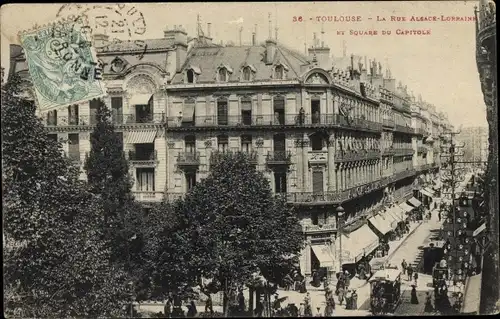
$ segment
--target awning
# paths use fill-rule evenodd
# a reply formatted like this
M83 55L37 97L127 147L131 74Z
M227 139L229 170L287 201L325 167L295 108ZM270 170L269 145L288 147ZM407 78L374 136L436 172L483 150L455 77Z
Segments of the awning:
M140 131L132 131L125 135L125 143L130 144L135 144L152 143L154 142L157 132L156 130L144 130Z
M398 205L407 213L411 212L411 211L415 208L409 205L405 202L402 203Z
M398 205L394 205L391 211L397 218L398 222L404 221L406 218L406 214L404 210Z
M422 203L417 199L414 197L411 198L407 201L416 208L420 207Z
M193 103L186 103L185 105L184 103L183 115L182 113L183 117L182 122L193 122L194 120L193 116L194 118L195 104Z
M430 193L433 198L435 196L435 194L434 190L428 187L427 187L423 189Z
M334 258L331 252L329 247L326 245L311 245L311 247L313 251L320 263L320 267L333 267L334 265L333 260L334 262Z
M473 237L477 236L478 235L486 229L486 223L484 223L476 229L473 233Z
M134 94L129 100L129 105L148 105L151 98L152 98L152 94Z
M465 284L465 290L464 292L462 308L460 312L462 314L479 314L479 308L481 292L481 281L482 274L472 276L468 277Z
M383 235L387 234L388 232L392 230L391 224L393 220L393 219L387 217L380 214L377 215L372 217L367 220Z
M422 189L420 190L421 194L422 194L428 197L433 197L431 193L429 193L426 189Z
M377 247L379 243L379 238L366 224L354 231L348 234L342 234L342 264L351 264L355 263L361 259L364 255L368 254L372 251ZM340 240L336 240L336 249L338 253L337 255L340 255Z
M396 229L397 225L397 223L402 221L402 219L400 215L401 214L401 210L396 208L395 206L389 208L388 209L385 214L391 217L393 221L391 224L391 229Z

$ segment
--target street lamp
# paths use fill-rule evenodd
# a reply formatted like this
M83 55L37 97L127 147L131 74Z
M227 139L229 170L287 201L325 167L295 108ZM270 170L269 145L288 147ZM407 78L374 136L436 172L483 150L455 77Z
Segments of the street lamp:
M339 238L340 253L339 260L340 266L339 266L341 274L342 272L342 230L343 222L342 218L345 213L345 212L344 208L340 205L338 207L337 205L336 211L338 218L338 233L337 231Z

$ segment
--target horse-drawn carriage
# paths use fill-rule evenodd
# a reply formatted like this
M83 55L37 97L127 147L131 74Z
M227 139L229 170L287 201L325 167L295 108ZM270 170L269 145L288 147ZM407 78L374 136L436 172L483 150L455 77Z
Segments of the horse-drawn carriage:
M388 268L376 272L369 281L371 286L370 304L372 313L376 315L394 312L401 301L401 270Z

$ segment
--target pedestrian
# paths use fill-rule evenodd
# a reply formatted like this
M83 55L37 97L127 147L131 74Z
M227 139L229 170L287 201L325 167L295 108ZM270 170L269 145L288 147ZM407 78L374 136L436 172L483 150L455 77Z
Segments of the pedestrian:
M415 285L412 285L411 298L410 302L412 303L410 304L416 304L420 303L418 301L416 287Z
M413 270L412 266L410 265L408 265L407 272L408 276L407 277L408 281L411 281L412 280Z
M166 318L170 318L172 313L172 299L170 295L167 299L166 303L164 307L164 313Z
M432 304L432 297L430 293L431 292L427 292L426 294L426 298L424 312L428 313L432 313L434 310L434 308Z
M261 301L259 301L261 300L257 301L257 304L255 309L254 310L254 315L257 317L262 317L264 309L264 307Z
M357 304L358 296L355 289L354 288L351 296L351 309L356 310L357 310Z
M316 311L317 309L315 317L322 317L321 310L320 312L320 307L318 307L317 306Z
M414 276L415 286L419 286L417 285L418 279L418 272L416 271L414 271Z
M300 303L300 306L298 312L299 317L304 317L305 315L305 308L304 303Z
M188 305L187 317L192 318L196 317L197 311L197 309L194 300L191 300L190 305Z
M343 287L339 287L338 292L338 297L339 305L343 305L342 304L345 298L345 289Z
M299 315L299 310L296 306L295 303L290 303L288 307L289 309L289 313L291 317L298 317Z
M279 299L278 298L278 294L276 294L275 297L275 299L273 303L273 311L276 313L280 311L281 311L281 303Z
M440 223L441 219L441 211L439 211L438 214L438 220Z
M334 315L335 305L334 301L333 304L330 302L328 302L325 307L324 314L325 317L330 317Z
M208 297L205 303L205 312L209 312L212 316L214 312L213 310L213 306L212 299L210 294L208 294Z
M406 270L408 265L407 264L404 258L401 264L403 276L406 275Z
M245 300L244 296L243 291L244 290L240 289L238 295L238 309L240 313L242 313L246 310L245 307Z

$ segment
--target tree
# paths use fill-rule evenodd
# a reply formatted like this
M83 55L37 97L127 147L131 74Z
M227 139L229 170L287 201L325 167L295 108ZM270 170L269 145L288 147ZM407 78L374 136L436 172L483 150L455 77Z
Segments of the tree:
M94 194L99 194L105 204L105 221L110 235L114 233L115 229L123 220L125 208L133 202L132 187L132 182L129 173L129 166L123 151L123 142L120 136L115 132L113 124L111 121L111 113L109 109L103 101L98 99L98 105L96 117L96 125L90 137L91 143L91 150L85 161L84 168L87 174L87 178L90 189Z
M183 262L191 268L191 272L212 280L212 292L223 291L225 297L224 307L227 315L228 300L235 287L252 282L255 274L260 272L271 282L280 283L284 275L290 271L293 263L287 256L298 254L303 244L303 238L297 216L292 208L288 207L283 199L277 199L272 195L269 183L262 173L258 172L244 153L214 155L212 159L211 171L208 177L191 190L174 208L185 242L184 249L189 252L182 256Z
M121 288L123 277L122 272L109 263L110 253L101 239L101 225L103 221L102 204L98 197L88 191L85 184L78 180L79 171L63 155L60 143L49 138L41 121L35 114L35 104L22 98L21 81L15 74L6 85L2 85L3 197L4 230L7 244L5 248L4 277L10 296L6 305L6 313L23 317L60 317L109 316L116 315L125 296Z

